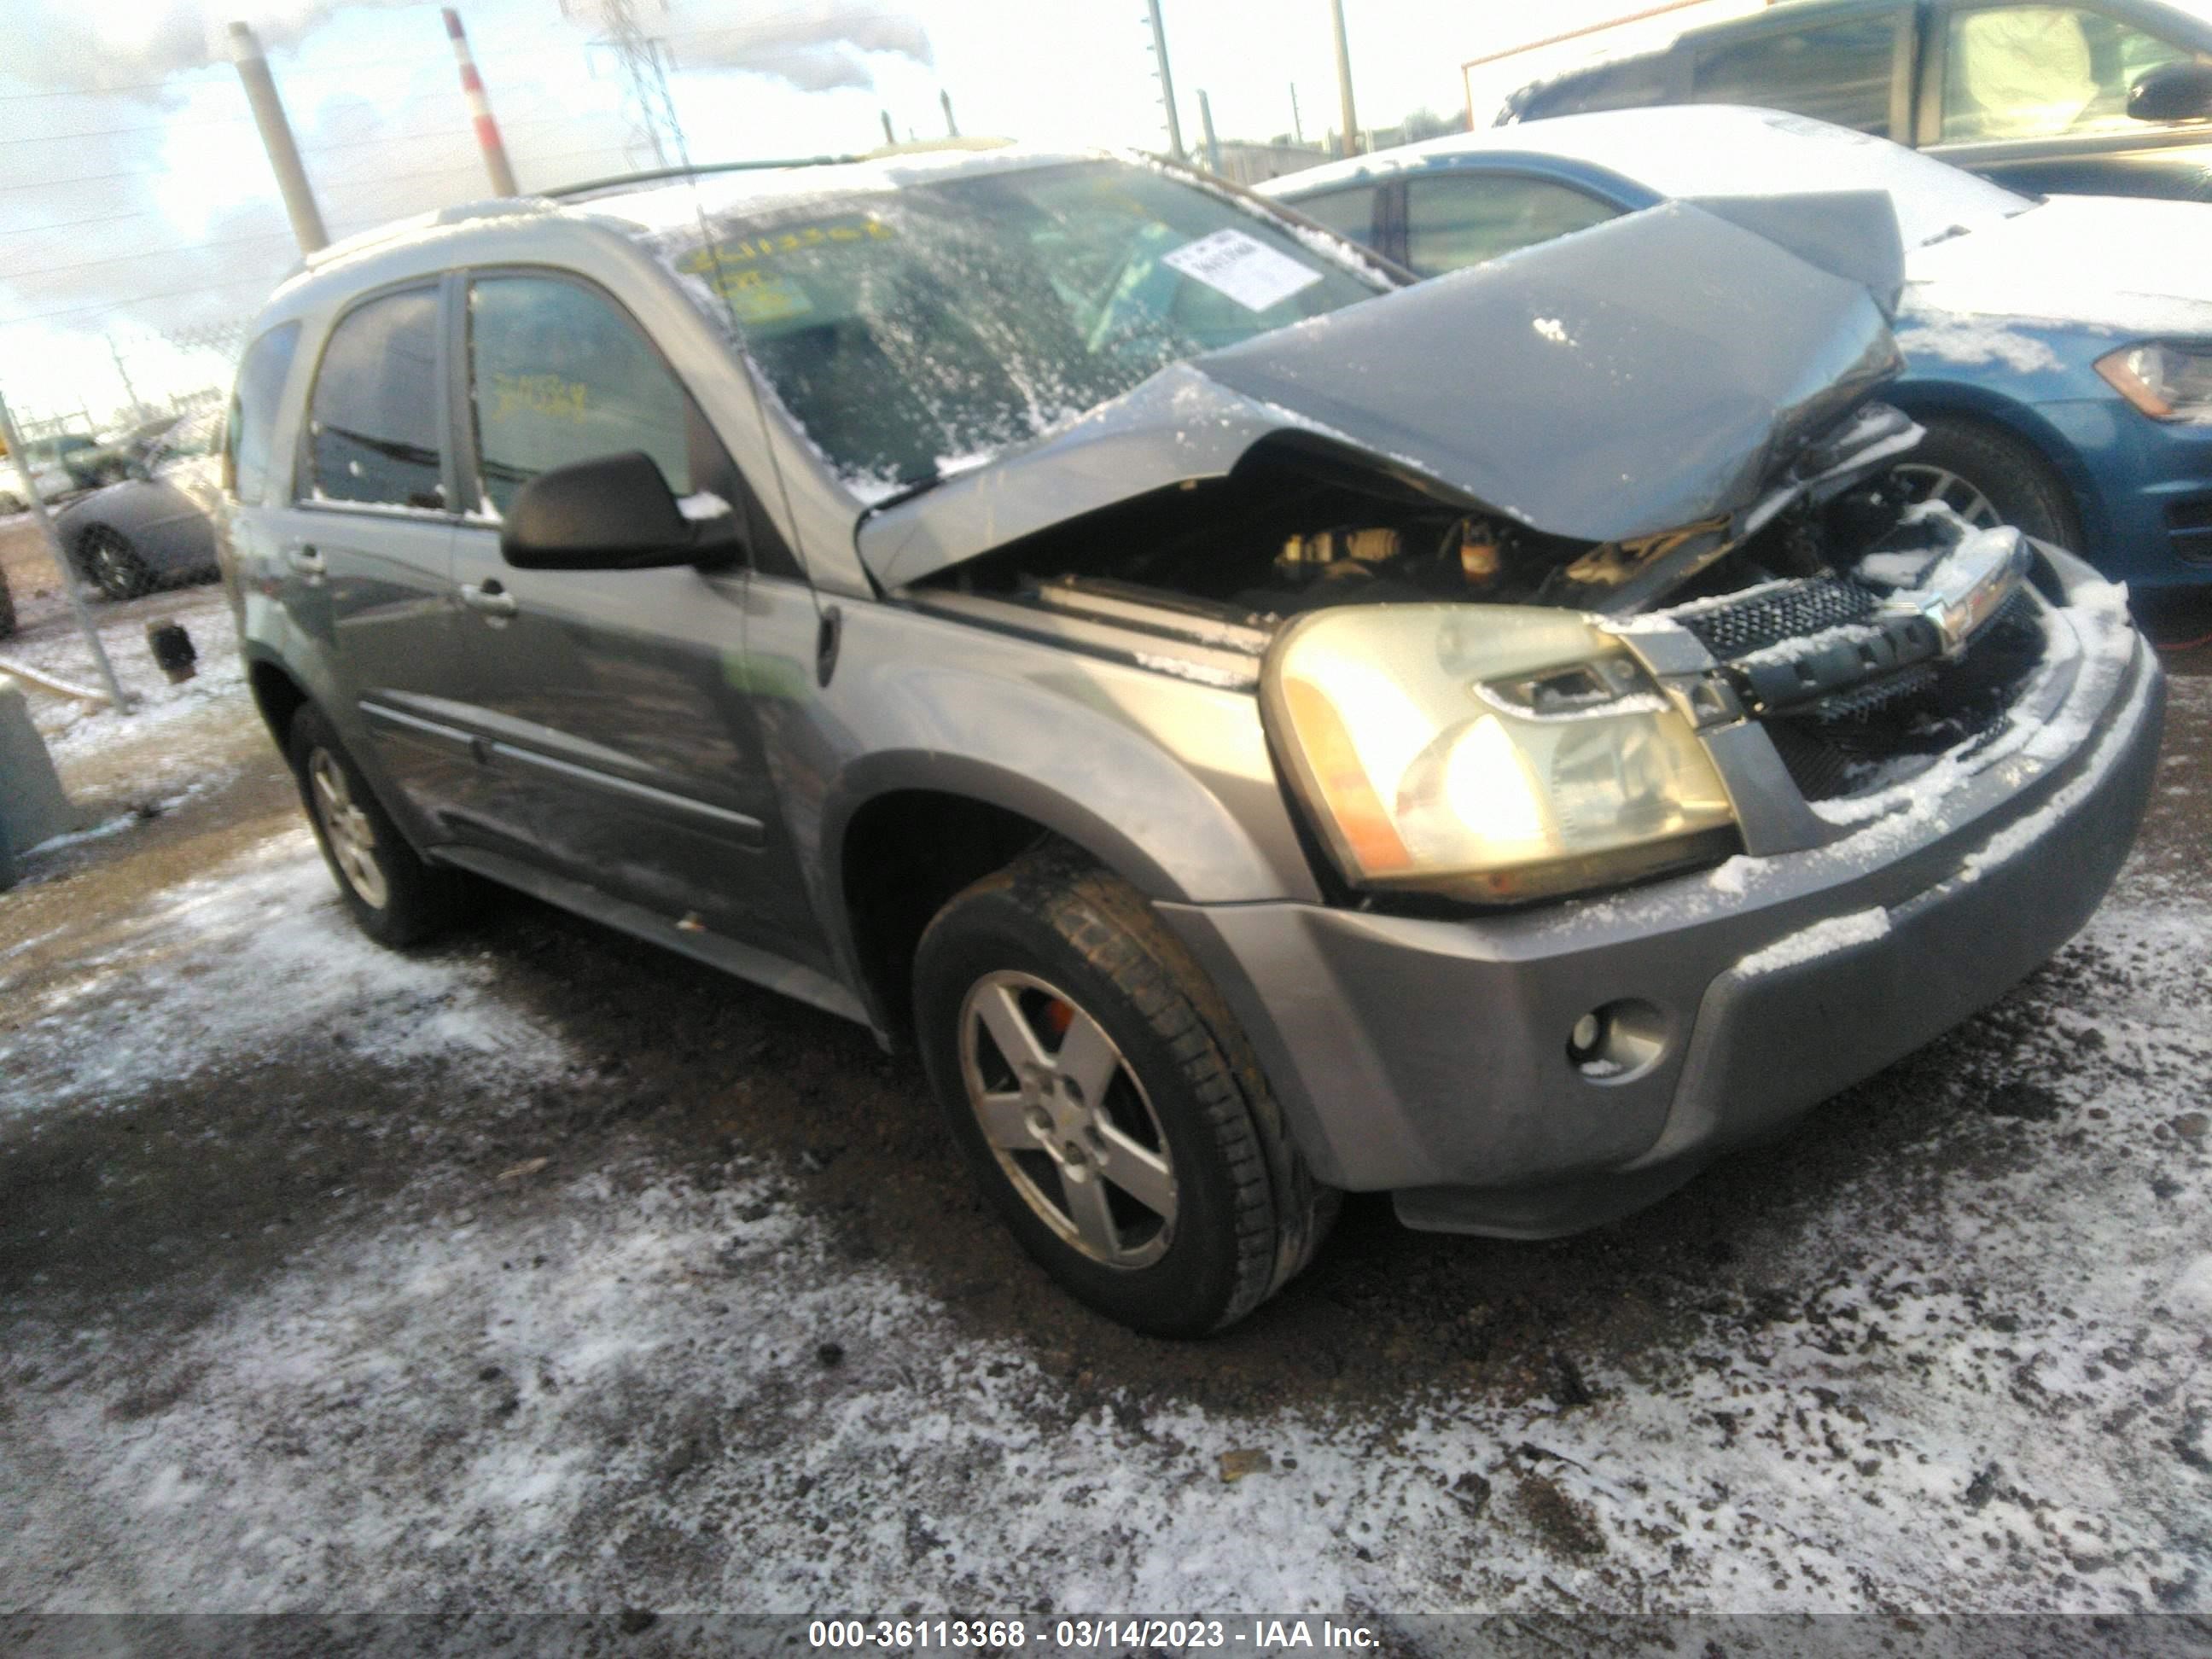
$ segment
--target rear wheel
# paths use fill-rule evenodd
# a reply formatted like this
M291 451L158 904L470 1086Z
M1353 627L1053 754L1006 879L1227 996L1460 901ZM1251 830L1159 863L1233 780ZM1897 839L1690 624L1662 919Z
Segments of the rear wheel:
M933 921L918 949L914 978L917 1031L925 1063L956 1141L991 1200L1028 1251L1075 1296L1121 1322L1158 1335L1200 1335L1239 1320L1307 1265L1334 1216L1338 1195L1312 1180L1239 1030L1202 974L1134 890L1069 852L1034 852L959 894Z
M87 527L76 539L76 558L81 574L111 599L122 600L141 596L152 587L151 572L129 538L110 526L96 525Z
M289 755L308 817L343 901L362 930L385 945L403 946L425 939L461 917L467 911L468 883L461 873L428 865L409 846L318 710L306 705L294 717L289 736Z
M1923 422L1927 436L1893 471L1907 485L1913 501L1941 500L1978 528L2008 523L2033 537L2081 552L2081 530L2070 498L2038 453L2021 441L1981 423L1935 416Z

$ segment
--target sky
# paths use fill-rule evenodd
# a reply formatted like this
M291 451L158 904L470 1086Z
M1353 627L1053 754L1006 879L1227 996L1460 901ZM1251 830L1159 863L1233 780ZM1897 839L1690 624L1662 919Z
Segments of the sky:
M259 29L332 236L489 194L437 4L388 0L9 0L0 63L0 387L25 422L86 415L101 425L135 393L145 402L228 381L228 356L190 343L210 334L232 340L298 254L222 36L238 17ZM695 161L860 150L881 143L884 111L901 137L941 136L940 91L950 95L963 131L1045 143L1164 148L1165 132L1142 0L630 0L676 65L670 88ZM464 0L459 9L524 191L649 165L636 148L597 0ZM1266 138L1292 128L1292 93L1308 138L1338 125L1328 0L1162 0L1185 143L1196 145L1203 88L1222 137ZM1418 108L1455 115L1467 106L1462 60L1634 9L1620 0L1559 0L1542 9L1495 0L1346 0L1360 125L1391 126ZM1484 73L1478 118L1486 125L1497 96L1560 58L1557 49ZM1706 0L1705 9L1743 10L1758 0Z

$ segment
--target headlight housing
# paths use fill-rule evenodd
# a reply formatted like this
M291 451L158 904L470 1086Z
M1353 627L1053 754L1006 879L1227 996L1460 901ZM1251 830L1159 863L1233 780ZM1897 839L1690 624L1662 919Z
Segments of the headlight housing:
M1736 845L1735 816L1721 780L1698 738L1620 642L1580 614L1533 607L1434 605L1346 606L1311 613L1287 629L1271 652L1262 681L1262 707L1274 744L1345 878L1356 887L1415 890L1497 903L1551 896L1723 857Z
M2096 361L2097 372L2130 403L2146 415L2164 421L2212 422L2212 346L2185 346L2154 342L2123 348Z

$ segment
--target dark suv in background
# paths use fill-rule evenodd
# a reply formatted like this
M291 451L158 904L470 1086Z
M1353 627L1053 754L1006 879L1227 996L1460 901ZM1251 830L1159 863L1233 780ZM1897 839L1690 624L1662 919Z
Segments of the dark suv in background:
M2212 21L2156 0L2099 0L2082 5L2030 5L1978 0L1805 0L1686 33L1661 52L1621 57L1524 87L1507 99L1498 124L1594 111L1680 103L1743 104L1787 110L1909 144L2023 193L2119 194L2202 200L2212 198Z

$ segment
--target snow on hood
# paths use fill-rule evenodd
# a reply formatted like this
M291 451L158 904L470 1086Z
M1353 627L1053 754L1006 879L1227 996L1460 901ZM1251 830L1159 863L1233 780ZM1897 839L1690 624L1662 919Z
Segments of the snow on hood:
M2212 335L2212 217L2203 204L2117 198L2056 196L2029 210L1908 253L1905 312L2027 318L2081 325L2130 335Z
M925 494L864 517L856 535L862 562L884 584L897 586L1097 508L1196 478L1224 476L1261 441L1288 434L1352 450L1439 495L1571 539L1603 543L1741 511L1799 448L1897 372L1899 354L1867 289L1808 264L1753 233L1684 204L1668 204L1419 286L1409 287L1164 370L1124 397Z

